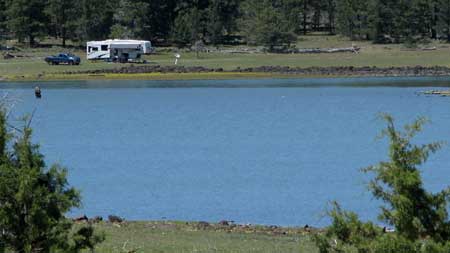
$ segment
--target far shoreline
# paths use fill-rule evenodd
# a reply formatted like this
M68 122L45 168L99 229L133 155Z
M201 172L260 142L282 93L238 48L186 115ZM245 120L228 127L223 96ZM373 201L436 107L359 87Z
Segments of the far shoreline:
M249 73L231 72L215 73L146 73L124 74L103 74L99 75L85 74L51 74L39 77L33 76L20 76L5 78L0 78L0 85L5 83L52 82L68 82L91 81L175 81L221 81L258 80L314 80L314 81L331 79L338 80L351 80L368 79L371 81L383 81L389 79L395 79L399 81L448 81L448 84L441 87L450 87L450 75L374 75L370 74L366 75L359 74L347 75L316 75L294 74L272 73ZM359 84L355 86L374 86L372 83L365 85ZM375 86L389 86L391 85L379 85L378 82ZM407 85L405 86L425 86L420 84L421 85ZM424 85L427 86L435 86L434 84Z
M193 80L239 80L262 79L310 79L365 78L450 78L450 68L443 66L426 67L420 66L388 67L355 67L351 66L341 67L320 67L298 68L286 66L263 66L251 68L224 70L221 68L208 68L200 66L195 67L173 66L132 66L134 65L115 69L87 70L86 71L49 73L34 75L22 75L0 76L0 83L11 82L28 82L61 81L122 80L174 81Z

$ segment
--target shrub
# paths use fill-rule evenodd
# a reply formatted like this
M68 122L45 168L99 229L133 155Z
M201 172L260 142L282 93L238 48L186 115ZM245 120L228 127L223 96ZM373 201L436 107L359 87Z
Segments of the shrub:
M379 237L370 245L372 253L419 253L419 252L415 243L401 236L392 233L388 233L383 235Z
M342 210L340 206L337 202L333 202L333 208L327 213L332 219L332 225L329 227L327 232L328 236L335 236L344 243L348 243L354 245L360 244L364 241L373 239L381 233L381 228L377 228L373 223L369 222L364 223L360 221L356 213Z

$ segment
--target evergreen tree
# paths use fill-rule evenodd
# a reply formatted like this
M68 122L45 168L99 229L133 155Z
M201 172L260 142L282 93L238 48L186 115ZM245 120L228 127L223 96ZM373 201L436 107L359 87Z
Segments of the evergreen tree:
M114 18L114 24L111 28L111 37L118 38L138 38L151 40L161 38L167 38L170 33L174 21L175 15L174 13L176 4L176 0L139 0L135 1L127 0L118 0L118 8L115 9Z
M276 0L272 2L276 8L280 11L282 15L287 21L285 24L287 25L286 29L293 30L297 34L301 33L306 34L308 31L308 27L310 24L310 4L312 0Z
M0 0L0 41L2 40L2 36L4 36L6 32L6 14L5 7L6 9L5 0Z
M38 0L6 0L7 25L9 29L21 43L27 38L30 45L35 45L35 41L36 37L42 36L44 34L47 22L47 17L44 12L46 5L46 1Z
M433 28L433 14L434 8L431 0L414 0L409 8L411 9L411 13L408 24L412 28L410 28L412 36L416 36L421 39L425 38L429 38L432 36L431 32Z
M349 37L352 39L368 39L370 36L370 26L368 18L369 7L366 3L365 5L363 0L337 0L337 6L336 10L337 20L337 28L340 33Z
M178 0L146 0L148 6L148 11L146 15L148 16L148 22L145 26L145 34L144 38L153 40L156 39L167 39L170 35L171 30L173 26L176 14L175 11L177 4Z
M442 36L446 38L447 42L450 42L450 0L439 0L437 4L438 5L438 9L437 16L438 16L437 21L438 19L437 24L438 30L441 35Z
M115 11L114 18L114 24L111 29L111 36L114 38L131 39L138 38L142 39L146 37L146 29L150 23L149 16L148 17L149 4L145 1L119 0L119 4Z
M374 38L375 42L381 43L388 42L393 42L393 39L399 39L396 35L398 31L395 26L396 26L396 18L399 14L397 9L398 7L398 0L375 0L374 5L372 12L371 20L374 30Z
M173 33L173 40L180 45L184 45L192 43L202 38L204 33L202 33L205 27L205 23L203 22L204 12L199 10L196 8L188 8L190 9L185 9L179 12L174 24Z
M241 28L249 44L263 45L269 47L269 50L273 50L275 46L288 46L297 39L292 29L290 29L289 24L282 11L279 7L277 8L271 0L265 0L261 1L253 0L248 0L244 2L242 12Z
M198 0L194 0L190 1L183 1L179 2L176 9L177 15L174 22L174 26L172 32L172 37L175 42L181 45L192 44L200 39L204 39L207 32L207 15L208 1Z
M397 130L391 115L381 115L388 125L382 132L382 136L387 137L389 141L389 160L367 168L363 169L364 172L373 174L373 179L369 182L368 187L374 197L382 201L381 212L379 216L380 220L395 227L395 233L387 233L386 228L382 229L371 222L361 222L356 213L345 211L335 202L328 214L333 221L325 234L314 235L313 239L321 252L345 252L349 251L373 253L383 252L440 253L447 253L450 249L450 223L448 212L450 197L450 186L439 192L430 192L425 189L422 180L420 167L426 162L430 154L434 153L441 147L441 143L436 143L417 145L413 144L412 140L422 129L425 119L419 118L411 124L406 125L402 131Z
M66 169L58 165L54 165L49 168L46 167L43 156L39 151L39 146L31 143L31 129L24 125L21 136L14 136L8 133L5 111L2 107L0 111L0 226L2 230L0 237L0 252L7 248L19 253L46 252L54 251L69 252L77 252L84 248L92 248L97 242L101 241L101 237L94 235L91 227L82 228L79 232L72 233L72 222L65 218L64 214L72 208L80 206L80 196L77 190L68 186ZM88 234L82 231L91 231Z
M441 143L435 143L420 145L415 145L411 143L412 138L422 130L425 119L420 118L411 124L405 126L405 131L401 132L396 129L393 118L389 115L382 115L387 123L387 128L381 133L389 138L390 143L389 152L389 161L383 162L365 169L363 171L373 173L375 177L369 182L369 188L375 198L382 200L385 205L381 207L381 213L379 218L389 224L394 225L399 235L411 240L416 240L422 238L429 237L439 242L450 240L450 223L448 219L448 213L447 209L450 196L450 188L447 188L437 193L432 193L425 190L422 180L419 166L426 162L430 154L435 152L441 147Z
M239 7L239 0L210 0L209 6L207 10L207 29L211 43L216 44L223 43L224 35L228 35L235 29L236 25L235 21L238 15Z
M113 18L115 10L118 5L118 0L81 0L79 2L82 13L80 21L78 25L77 33L77 37L81 40L100 40L108 38L113 24Z
M306 34L311 31L322 31L326 29L330 34L338 33L354 39L365 39L380 43L397 43L415 41L442 36L450 37L448 30L448 5L445 0L310 0L265 0L260 2L249 0L82 0L78 1L68 0L0 0L0 31L9 30L9 35L22 41L28 40L33 45L36 37L50 35L61 38L64 46L67 39L82 41L105 39L110 37L123 38L136 38L154 40L161 42L171 39L179 44L191 44L200 39L208 43L217 44L224 43L232 35L244 34L252 44L259 35L251 35L249 28L261 27L265 22L270 29L269 21L276 25L280 32L268 40L275 41L280 38L285 41L292 39L292 31L296 34ZM266 18L258 14L265 12ZM236 24L243 20L240 26Z
M431 12L432 15L431 20L431 38L434 39L438 39L439 17L440 17L439 12L439 0L430 0Z
M56 36L62 38L62 46L65 47L67 39L75 39L75 31L79 22L80 17L81 13L77 7L77 2L72 0L48 0L48 4L46 12L50 18L51 26L56 30Z
M308 24L309 7L310 3L311 0L302 0L302 9L301 13L302 17L303 34L306 35L308 30L307 28Z
M310 3L312 11L311 29L317 31L319 31L321 27L322 21L322 14L326 9L326 1L318 0L310 0Z
M325 3L327 15L328 24L327 25L329 30L329 34L332 35L336 34L335 33L335 31L336 23L335 25L336 15L336 11L337 7L336 0L327 0Z

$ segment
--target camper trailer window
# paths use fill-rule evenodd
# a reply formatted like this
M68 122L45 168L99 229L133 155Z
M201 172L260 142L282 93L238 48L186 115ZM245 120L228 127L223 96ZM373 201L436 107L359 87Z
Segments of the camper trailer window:
M90 47L90 51L98 51L98 48L96 47Z
M107 51L108 49L108 45L101 45L101 51Z

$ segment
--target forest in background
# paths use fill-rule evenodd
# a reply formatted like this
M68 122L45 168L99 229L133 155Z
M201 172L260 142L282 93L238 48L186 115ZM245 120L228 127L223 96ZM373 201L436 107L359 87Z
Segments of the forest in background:
M279 46L288 47L297 40L299 36L317 32L347 36L353 40L366 40L378 43L411 43L426 42L433 39L450 41L450 0L0 0L0 40L13 40L35 46L44 39L53 38L58 39L65 47L68 40L74 45L81 45L90 40L101 40L110 38L151 40L155 45L169 45L184 46L191 45L200 40L209 45L244 44L271 47Z

